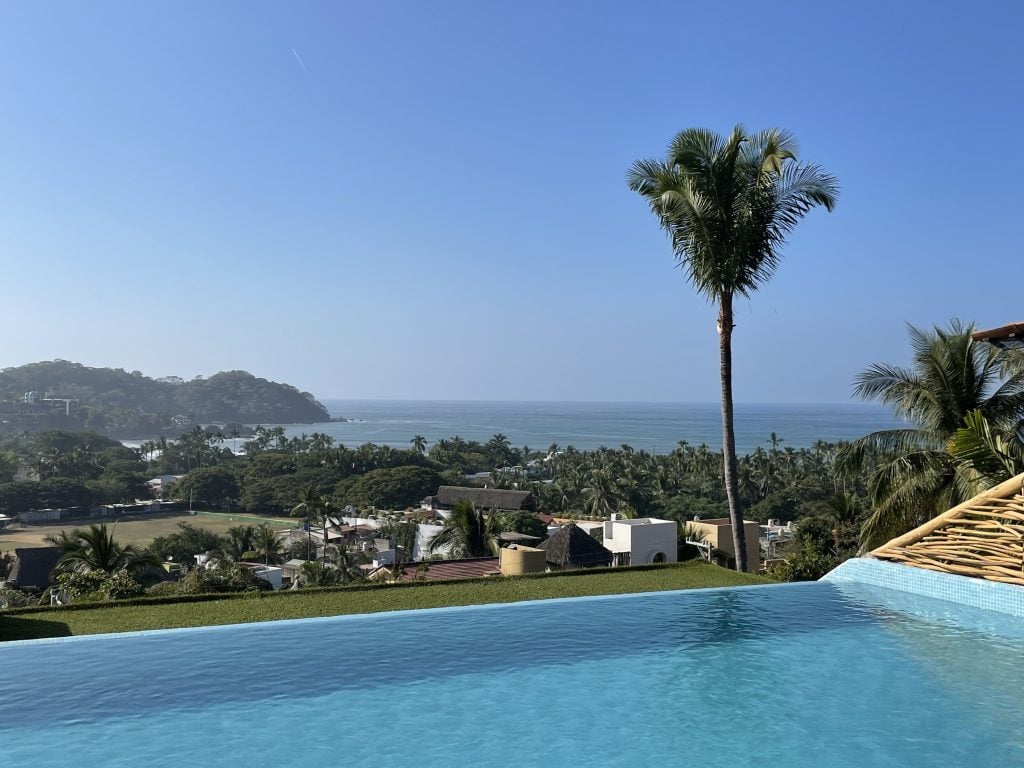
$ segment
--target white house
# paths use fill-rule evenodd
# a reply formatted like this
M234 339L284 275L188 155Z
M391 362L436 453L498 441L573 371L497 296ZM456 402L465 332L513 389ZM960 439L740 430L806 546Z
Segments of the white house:
M147 485L155 496L162 497L176 481L180 480L184 475L165 474L157 476L147 481Z
M677 561L677 525L675 521L652 518L640 518L636 519L614 519L604 522L603 545L614 554L613 565L638 565Z

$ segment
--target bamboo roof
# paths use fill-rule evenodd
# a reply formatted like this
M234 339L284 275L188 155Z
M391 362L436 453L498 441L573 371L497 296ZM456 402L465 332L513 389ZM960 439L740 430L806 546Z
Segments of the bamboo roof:
M873 557L931 570L1013 584L1024 585L1024 473L994 487L936 517L928 522L868 553Z

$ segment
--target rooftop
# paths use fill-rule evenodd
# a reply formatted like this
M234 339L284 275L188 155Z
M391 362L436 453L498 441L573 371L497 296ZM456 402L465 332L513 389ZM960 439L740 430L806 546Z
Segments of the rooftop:
M532 508L533 504L533 498L531 492L525 491L449 486L440 486L435 497L437 504L446 507L450 507L459 502L469 500L475 507L484 509L521 510Z
M636 519L622 519L609 521L613 523L631 526L636 526L658 524L672 524L672 521L670 521L654 518L638 518Z
M546 551L546 562L562 567L610 566L614 554L573 522L561 528L537 547Z
M978 331L971 335L973 340L988 342L1007 349L1019 349L1024 348L1024 323L1014 323L992 329Z
M482 577L500 575L499 558L469 558L463 559L408 562L401 565L403 579L410 579L420 578L433 581Z
M50 575L63 553L59 547L15 548L16 560L9 573L7 583L15 588L42 591L51 585Z

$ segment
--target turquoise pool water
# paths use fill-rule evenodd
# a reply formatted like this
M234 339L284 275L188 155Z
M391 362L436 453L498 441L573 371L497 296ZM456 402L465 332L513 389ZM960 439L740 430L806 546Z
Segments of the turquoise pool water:
M349 766L776 766L780 768L1024 766L1024 632L1018 619L854 584L813 583L529 603L89 638L60 642L0 645L0 753L6 766Z

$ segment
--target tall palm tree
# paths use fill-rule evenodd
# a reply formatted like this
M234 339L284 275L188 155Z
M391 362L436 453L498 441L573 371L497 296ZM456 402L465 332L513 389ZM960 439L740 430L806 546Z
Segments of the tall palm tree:
M283 548L281 540L277 534L276 530L266 523L254 526L253 537L253 549L247 554L247 558L270 565L278 563L282 560Z
M243 560L246 554L254 549L255 526L246 525L232 527L228 529L221 550L226 557L235 562Z
M908 325L913 357L911 369L877 362L858 375L853 392L861 399L878 401L891 407L896 416L911 423L908 427L874 432L843 447L836 458L839 469L848 477L867 472L872 510L862 529L862 546L872 548L926 521L946 509L973 496L987 485L981 450L987 441L1013 455L1024 413L1024 366L1019 365L1020 353L1003 351L971 339L973 327L954 320L945 328L921 329Z
M149 565L159 566L160 562L157 556L147 551L139 550L131 545L121 546L114 538L112 529L108 530L106 524L92 525L87 529L74 531L69 537L63 537L58 541L64 552L57 565L57 570L67 572L77 572L100 571L110 574L123 570L136 572Z
M323 529L323 542L325 549L325 556L328 537L329 515L335 509L332 500L327 496L319 493L314 485L309 485L300 493L300 503L290 511L293 516L305 515L307 532L307 560L310 559L310 528L314 522L321 524Z
M343 544L332 546L332 555L329 562L336 569L340 583L348 583L352 581L362 579L365 575L360 565L370 562L368 556L357 549L348 547Z
M470 501L459 501L453 507L450 517L446 520L442 529L430 541L429 550L432 554L446 550L452 559L493 556L497 550L497 526L492 517L486 515L482 510L476 510Z
M772 277L780 262L786 237L812 208L822 206L832 211L838 196L838 181L815 165L799 164L795 140L789 133L775 128L749 135L738 125L727 138L700 127L685 130L674 136L664 160L647 159L636 161L628 173L628 186L643 196L670 238L674 255L697 292L717 304L722 404L724 475L738 570L747 570L746 549L739 498L732 398L732 337L734 326L734 298L749 296Z
M416 434L410 441L411 444L415 453L421 456L426 452L427 441L422 435Z

